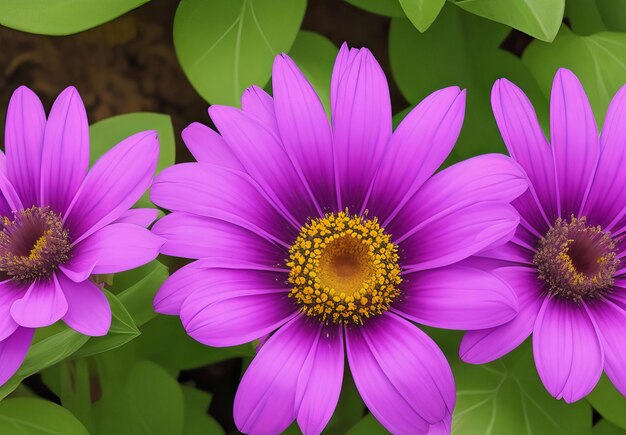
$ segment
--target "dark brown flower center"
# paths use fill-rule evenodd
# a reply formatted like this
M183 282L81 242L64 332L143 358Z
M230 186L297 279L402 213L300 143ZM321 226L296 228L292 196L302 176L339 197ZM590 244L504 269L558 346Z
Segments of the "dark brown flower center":
M31 282L37 279L50 277L52 273L61 264L68 260L71 247L68 230L64 229L61 217L46 207L34 207L16 212L14 212L12 221L8 216L3 219L0 235L0 272L12 279L21 282Z
M539 242L538 248L533 260L539 273L539 278L546 282L549 293L554 296L578 302L585 299L592 299L606 294L612 289L614 282L614 276L620 263L616 253L616 244L609 232L605 231L599 226L588 226L584 217L579 219L572 216L569 222L559 218Z

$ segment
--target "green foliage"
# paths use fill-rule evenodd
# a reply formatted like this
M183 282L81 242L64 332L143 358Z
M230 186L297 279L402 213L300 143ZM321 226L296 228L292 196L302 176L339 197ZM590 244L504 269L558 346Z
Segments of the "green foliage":
M504 146L491 111L490 94L494 81L504 76L522 87L541 112L546 104L533 78L519 58L499 47L509 31L508 27L463 12L451 5L446 5L439 17L427 32L421 34L405 19L393 19L391 24L389 46L391 67L394 78L403 95L412 104L416 104L432 92L447 86L459 86L467 89L467 105L464 124L459 140L450 158L451 162L487 152L504 152Z
M286 2L282 0L234 0L225 2L213 0L182 0L177 9L174 24L174 44L181 66L193 86L204 99L212 104L225 104L238 106L242 92L253 84L263 87L270 77L274 57L282 52L288 52L297 36L306 6L306 0L293 0Z
M600 381L594 390L587 397L588 402L607 420L621 428L626 430L626 399L613 385L604 374Z
M603 419L596 423L591 431L591 435L626 435L626 430L620 428L610 423L608 420Z
M626 65L623 61L626 57L626 34L613 32L602 32L587 36L579 36L571 32L567 27L563 26L556 39L551 44L535 41L528 47L523 56L523 61L535 77L544 95L549 98L552 79L558 68L563 67L570 69L576 74L581 81L588 96L598 124L602 125L607 107L612 97L626 81Z
M27 32L48 35L68 35L86 30L107 22L149 1L148 0L13 0L1 0L0 5L0 25Z
M73 435L88 435L89 433L85 427L67 410L49 401L32 398L16 398L0 402L0 433L7 434L50 435L54 434Z
M445 3L445 0L399 0L402 7L407 17L416 28L421 32L425 32L438 16Z
M405 15L400 4L400 0L345 0L349 3L369 12L390 17L402 17Z

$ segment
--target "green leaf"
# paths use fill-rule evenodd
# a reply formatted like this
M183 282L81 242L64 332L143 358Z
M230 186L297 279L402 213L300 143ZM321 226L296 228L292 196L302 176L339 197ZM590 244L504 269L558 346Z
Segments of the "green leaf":
M564 14L565 0L509 0L505 1L499 0L453 0L456 5L472 13L485 18L508 25L541 40L551 42L558 33Z
M312 85L323 104L326 110L330 115L330 85L333 67L338 51L337 47L329 40L325 37L319 34L308 31L300 31L289 53L290 56L302 71Z
M54 434L73 435L89 435L87 429L67 410L49 401L31 398L16 398L0 402L0 433L16 435L20 434L37 435L50 435Z
M110 329L106 336L100 337L93 337L80 349L72 356L73 359L85 357L104 352L121 346L134 339L141 334L134 322L132 317L119 299L114 295L108 291L104 290L112 310L112 321Z
M623 429L626 429L626 399L613 385L606 375L603 375L596 387L587 397L588 402L607 420Z
M532 72L545 96L549 96L554 75L560 67L571 69L578 77L583 85L588 96L599 127L603 124L606 110L610 101L615 93L626 81L626 33L602 32L587 36L579 36L572 33L567 27L563 26L559 34L552 44L535 41L528 47L523 56L523 61Z
M372 414L368 414L349 430L346 433L346 435L358 435L362 434L373 435L385 435L390 434L375 418Z
M32 33L51 35L68 35L92 28L109 21L145 3L150 0L10 0L3 0L0 4L0 24L14 29Z
M512 435L545 434L580 435L590 433L592 422L592 412L590 406L584 401L568 404L556 400L547 393L536 372L532 357L530 342L526 342L512 353L493 363L482 365L469 365L456 359L451 362L456 381L457 393L457 402L453 415L452 434L467 435L491 433Z
M407 17L416 28L421 32L425 32L432 24L439 14L445 3L445 0L399 0L402 7Z
M225 433L223 429L216 420L207 413L211 399L211 395L203 391L184 386L182 388L185 405L184 435L204 435L208 434L215 435L220 435Z
M592 0L567 0L565 13L574 32L579 35L587 35L606 30L608 30L599 11L597 2Z
M603 419L596 423L592 429L591 435L626 435L626 430L620 428L614 425L607 420Z
M211 104L239 105L241 95L246 88L254 84L263 87L270 77L274 57L282 52L288 52L296 37L306 9L306 0L232 0L228 1L182 0L177 9L174 21L174 43L176 52L183 70L198 93Z
M599 12L606 26L606 30L624 32L626 31L626 0L595 0Z
M157 168L157 173L175 163L175 137L170 115L147 112L138 112L111 117L95 123L90 126L91 152L91 164L113 147L126 138L138 132L149 130L157 130L159 139L159 158ZM137 207L153 207L147 192L137 203Z
M89 338L70 329L53 325L54 326L36 331L35 341L29 350L25 360L20 368L14 376L6 383L0 387L0 399L4 398L10 393L26 378L71 356L87 342ZM61 331L48 335L52 331L57 331ZM39 339L42 336L46 337Z
M333 415L326 428L326 433L333 434L344 433L351 428L361 420L364 414L365 406L355 385L349 370L345 370L341 392L337 406Z
M376 14L391 17L404 17L405 15L400 5L399 0L345 0L349 3L366 11Z
M547 104L532 76L518 57L498 47L509 32L506 26L466 13L448 3L428 31L421 34L405 19L393 19L391 24L389 46L391 69L396 82L401 92L410 103L416 104L432 92L448 86L458 86L467 88L467 104L464 123L459 140L449 159L449 163L487 152L501 152L505 150L491 110L490 97L491 89L496 79L506 77L521 87L535 104L541 118Z

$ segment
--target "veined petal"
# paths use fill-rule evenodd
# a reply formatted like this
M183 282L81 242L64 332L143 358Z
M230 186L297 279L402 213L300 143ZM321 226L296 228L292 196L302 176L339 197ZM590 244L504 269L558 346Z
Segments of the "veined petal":
M130 209L122 213L114 222L117 223L126 223L138 225L142 227L146 228L156 220L158 216L158 210L153 208L136 208L134 209Z
M241 106L243 111L254 116L268 129L273 132L278 136L279 135L273 98L260 87L253 85L245 90L241 99ZM274 87L273 92L276 93L276 88Z
M338 209L348 208L352 213L358 213L364 205L369 188L384 152L384 148L392 134L390 97L387 81L381 67L368 49L350 49L344 44L341 48L334 66L331 83L331 104L336 181L340 197Z
M24 295L26 291L26 287L17 285L10 280L6 280L1 282L0 283L0 342L4 340L16 331L19 325L15 321L10 314L10 310L13 303Z
M181 134L183 141L195 159L199 162L209 163L237 170L243 170L243 167L229 146L219 134L207 126L195 121L185 128Z
M46 116L41 102L34 92L22 85L13 94L8 106L5 133L5 146L8 163L5 173L15 188L25 207L29 207L38 203L39 199L42 151Z
M93 336L103 336L107 334L111 325L112 317L111 309L108 301L102 289L89 280L77 283L60 273L58 276L59 283L67 301L68 305L68 309L62 319L68 326L84 335Z
M35 328L49 326L55 323L65 315L68 309L68 304L66 299L55 275L53 275L51 279L34 281L30 286L24 296L14 302L11 307L11 315L18 324L26 328Z
M48 206L60 213L64 213L77 192L87 173L89 165L89 133L87 117L84 105L75 87L67 87L58 97L53 105L45 127L41 165L41 205Z
M34 329L19 327L12 335L0 342L0 386L5 383L17 372L25 358L33 338Z

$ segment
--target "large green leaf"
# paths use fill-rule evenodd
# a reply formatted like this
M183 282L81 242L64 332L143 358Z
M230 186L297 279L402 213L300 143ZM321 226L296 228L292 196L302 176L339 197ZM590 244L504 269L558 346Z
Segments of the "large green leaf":
M253 83L263 87L269 79L274 58L278 54L289 51L296 37L306 9L306 0L232 0L228 1L210 0L182 0L177 9L174 24L174 44L181 66L193 86L204 99L212 104L225 104L238 106L242 92Z
M392 72L400 90L410 103L415 104L432 92L447 86L459 86L467 88L467 105L463 130L449 161L455 161L483 153L504 151L504 146L491 111L490 98L491 89L496 78L506 77L520 86L536 104L540 114L545 108L545 101L533 78L519 58L498 47L509 31L506 26L466 13L451 5L446 5L438 18L428 31L421 34L405 19L393 19L390 31L390 59Z
M404 13L400 5L399 0L345 0L349 3L362 9L372 13L390 17L404 17Z
M402 7L407 17L416 28L421 32L425 32L438 16L445 3L445 0L399 0Z
M292 58L305 75L314 88L328 113L330 113L330 83L335 59L337 55L338 49L332 42L322 35L308 31L300 31L289 53Z
M113 19L145 3L150 0L16 0L1 0L0 5L0 24L9 27L26 32L50 35L66 35L79 32L100 25Z
M92 164L105 153L124 139L138 132L149 130L157 130L159 139L159 159L157 167L157 173L175 163L175 137L170 115L147 112L139 112L120 115L105 119L90 126L91 151L91 160ZM147 193L136 204L140 207L152 207Z
M223 435L224 431L216 420L211 417L207 412L212 397L206 392L189 387L183 386L182 390L185 404L185 412L184 435L204 435L208 434L215 435Z
M532 72L545 96L549 96L553 78L558 68L563 67L571 69L581 81L588 96L598 124L602 125L607 107L612 97L616 92L626 81L626 33L603 32L587 36L577 36L564 26L553 43L549 44L535 41L528 47L523 56L523 61Z
M529 341L507 356L493 363L482 365L472 365L461 362L457 359L452 362L457 388L457 403L453 415L452 434L464 435L501 434L513 435L544 434L581 435L590 433L592 422L592 412L590 407L584 400L570 405L556 400L547 393L537 374L532 358L532 351Z
M517 29L543 41L552 41L558 33L564 13L565 0L491 0L453 0L456 5L472 13L494 21L502 23Z
M620 428L614 425L607 420L603 419L594 425L592 430L591 435L626 435L626 430Z
M32 398L16 398L0 402L0 433L9 435L51 435L55 434L72 435L89 435L87 429L67 410L49 401Z
M603 375L600 381L593 391L586 398L591 404L603 417L621 428L626 429L626 399L613 385L606 375Z

